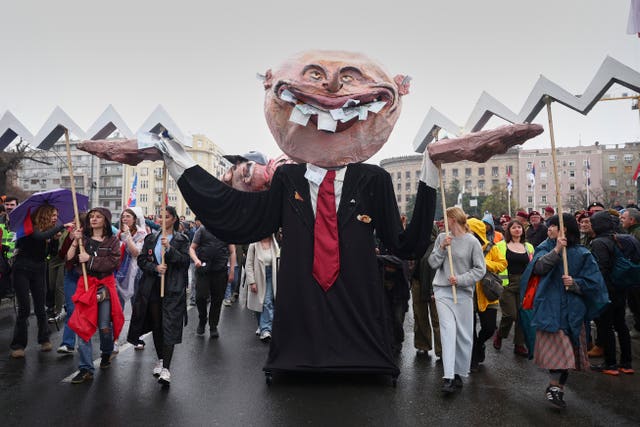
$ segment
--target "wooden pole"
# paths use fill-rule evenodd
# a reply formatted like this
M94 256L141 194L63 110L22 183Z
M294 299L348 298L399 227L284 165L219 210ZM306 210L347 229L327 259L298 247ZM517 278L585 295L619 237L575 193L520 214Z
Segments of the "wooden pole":
M162 191L161 210L162 220L162 238L166 238L166 227L165 229L166 221L166 211L167 177L167 170L166 165L163 165L163 171L162 178L163 182ZM161 284L160 295L162 299L164 296L165 278L165 274L161 274ZM165 264L165 250L164 245L161 250L161 264Z
M448 222L446 208L447 210L446 203L445 192L442 174L442 166L440 163L438 166L439 178L439 182L441 195L443 214L444 223L445 229L445 235L448 236L449 232ZM450 244L447 248L448 256L448 260L450 268L450 274L454 275L453 263L452 258L451 248ZM452 289L454 304L457 304L457 295L456 286L452 284ZM436 128L433 133L434 141L437 142L438 140L438 134L439 128ZM425 155L429 155L426 152Z
M551 149L553 166L555 177L555 185L557 208L559 219L559 236L564 238L564 228L562 199L560 193L558 165L557 163L555 142L554 135L552 114L551 105L552 99L546 94L545 99L548 115L549 129L551 144ZM563 248L562 255L564 274L568 276L568 264L566 248ZM534 201L534 207L535 205L535 199Z
M70 182L76 227L77 229L81 228L76 194L75 183L73 172L72 160L71 156L69 134L68 129L65 128L65 137L67 156L67 161L69 170ZM88 291L88 281L86 269L86 263L81 263L81 267L83 276L85 291ZM80 253L85 253L85 251L82 240L80 240L79 245Z

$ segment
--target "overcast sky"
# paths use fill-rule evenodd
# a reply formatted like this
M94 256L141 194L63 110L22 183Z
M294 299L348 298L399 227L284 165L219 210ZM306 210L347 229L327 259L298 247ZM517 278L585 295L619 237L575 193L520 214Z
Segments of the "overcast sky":
M57 104L85 130L111 103L135 132L158 104L163 106L185 133L204 133L230 154L257 148L272 156L280 153L265 123L262 109L264 92L255 74L277 66L287 57L303 49L340 49L362 52L383 63L391 75L406 74L413 76L411 93L404 98L403 112L389 141L371 161L412 152L412 143L429 108L433 107L463 126L483 89L517 113L541 73L576 95L584 91L607 54L640 71L640 39L626 34L629 0L564 0L406 1L270 1L235 1L229 2L136 0L99 2L75 0L58 2L22 0L3 2L0 32L0 116L7 108L35 135ZM606 144L640 140L639 112L631 110L631 101L600 102L587 117L554 103L554 125L557 146L586 145L596 141ZM547 133L525 144L525 149L550 145ZM534 121L548 127L544 111ZM614 87L611 95L619 95L627 89ZM490 122L491 127L502 123L496 119Z

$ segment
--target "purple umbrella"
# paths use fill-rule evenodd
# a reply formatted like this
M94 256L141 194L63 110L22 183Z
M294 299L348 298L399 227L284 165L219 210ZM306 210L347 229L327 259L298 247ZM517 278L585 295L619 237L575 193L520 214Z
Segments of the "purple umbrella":
M57 209L59 222L66 223L73 221L75 216L74 212L72 194L71 190L62 188L36 193L32 195L17 206L9 215L10 223L9 229L23 235L25 231L23 227L26 217L34 213L39 206L46 204L51 205ZM88 207L88 197L82 194L76 193L79 212L87 211Z

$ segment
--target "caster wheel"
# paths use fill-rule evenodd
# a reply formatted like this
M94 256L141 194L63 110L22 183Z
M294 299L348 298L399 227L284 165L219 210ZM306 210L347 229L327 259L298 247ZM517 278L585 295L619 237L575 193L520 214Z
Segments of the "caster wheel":
M273 378L271 373L269 372L270 373L265 373L265 379L267 386L271 386L273 381Z
M397 387L397 383L398 379L397 377L392 377L392 387L395 388Z

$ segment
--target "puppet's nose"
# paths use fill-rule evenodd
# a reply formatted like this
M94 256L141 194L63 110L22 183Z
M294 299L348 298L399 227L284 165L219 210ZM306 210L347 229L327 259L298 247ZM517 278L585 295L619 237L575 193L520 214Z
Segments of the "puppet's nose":
M323 85L328 92L333 93L337 92L343 87L342 83L340 83L339 78L339 74L337 74L327 83L323 83Z

